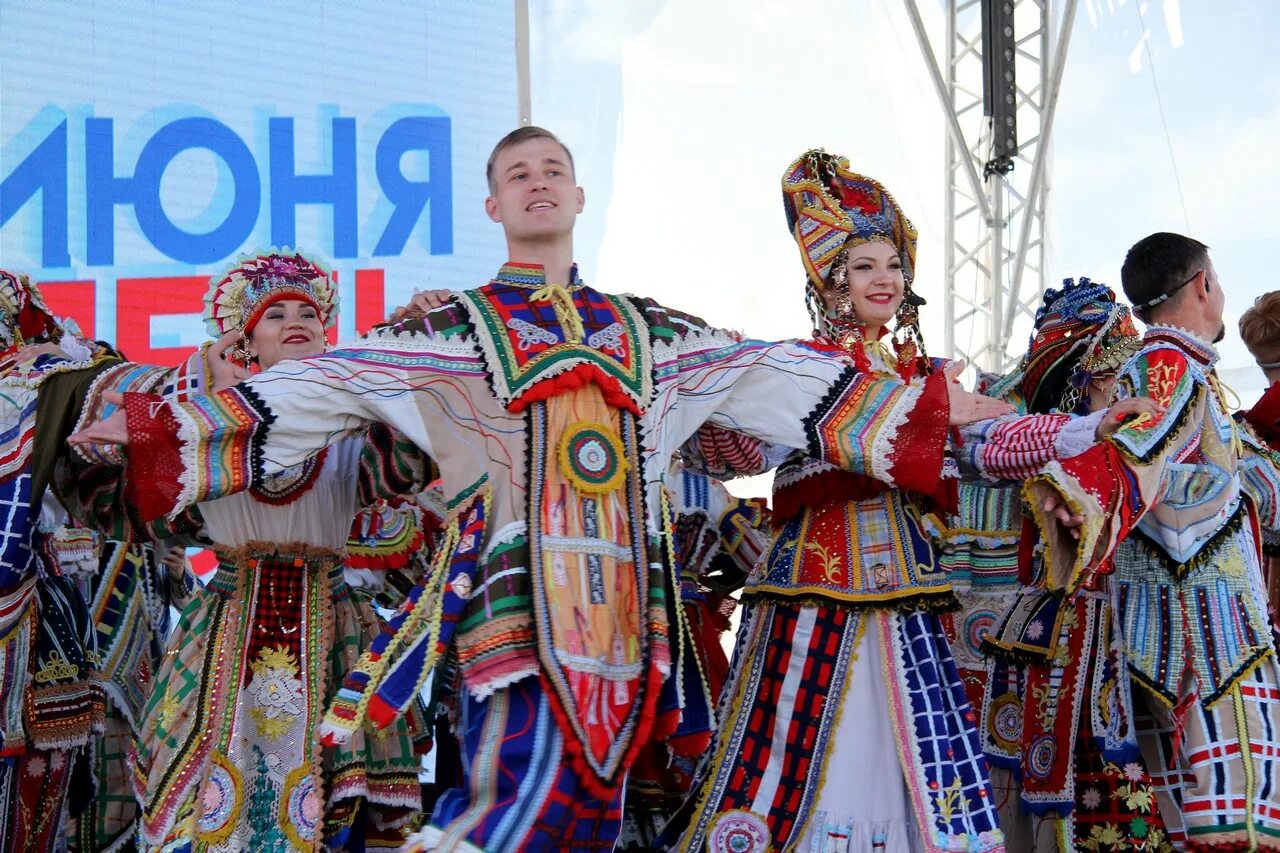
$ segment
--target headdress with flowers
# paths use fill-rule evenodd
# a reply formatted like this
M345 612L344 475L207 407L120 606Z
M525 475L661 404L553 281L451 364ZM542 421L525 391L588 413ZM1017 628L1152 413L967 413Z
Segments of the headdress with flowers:
M218 336L237 328L247 335L272 303L287 299L303 300L314 306L324 327L329 328L336 323L338 299L327 268L317 261L299 252L274 248L268 252L240 256L235 263L223 272L212 277L205 299L205 321L211 335Z
M1134 325L1129 307L1117 303L1114 290L1082 276L1078 281L1065 279L1061 290L1048 289L1035 317L1035 325L1028 350L1021 363L1017 384L1031 412L1061 411L1082 413L1089 383L1094 379L1116 373L1141 348L1141 337Z
M45 339L56 341L61 335L61 327L46 304L38 287L26 274L0 269L0 344L7 347Z

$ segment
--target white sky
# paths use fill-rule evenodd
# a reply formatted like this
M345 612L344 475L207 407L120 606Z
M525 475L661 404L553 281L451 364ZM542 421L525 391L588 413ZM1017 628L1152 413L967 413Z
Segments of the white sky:
M807 335L798 252L785 229L778 181L786 165L808 146L847 154L853 167L889 186L921 232L917 287L930 301L923 316L927 343L942 355L941 285L945 131L942 116L901 0L813 0L785 3L766 0L641 0L620 4L574 0L533 0L533 120L561 135L574 150L588 205L579 222L577 251L585 279L607 290L636 292L761 338ZM1280 231L1271 203L1280 191L1280 162L1273 156L1280 130L1280 76L1271 59L1280 27L1280 4L1236 0L1180 5L1178 0L1081 0L1063 82L1051 169L1050 282L1082 274L1120 289L1119 268L1129 245L1154 230L1177 230L1207 241L1228 294L1228 340L1221 346L1223 375L1248 402L1264 384L1235 331L1235 321L1256 295L1276 287L1271 259ZM918 0L936 50L942 49L943 6L936 0ZM1155 93L1158 84L1169 130L1167 137Z

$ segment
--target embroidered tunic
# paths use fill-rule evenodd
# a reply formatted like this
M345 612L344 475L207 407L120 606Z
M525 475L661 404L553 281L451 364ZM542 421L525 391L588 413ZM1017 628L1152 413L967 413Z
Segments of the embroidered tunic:
M921 523L928 495L946 501L948 490L940 478L912 490L894 487L796 455L775 476L774 518L781 526L767 559L758 566L743 591L746 609L722 710L724 718L679 850L851 849L1000 850L1004 849L972 711L936 611L956 608L956 594ZM1068 418L1062 415L1002 419L969 427L954 451L969 476L1011 479L1037 470L1055 454ZM867 343L864 352L840 357L863 360L877 375L901 382L884 347ZM835 352L829 340L814 345Z
M366 713L386 721L402 708L455 631L465 687L478 699L537 673L545 681L569 754L588 789L612 798L652 722L658 690L671 662L666 597L674 582L660 541L671 520L662 511L661 482L670 454L706 420L809 452L856 471L911 488L937 481L948 408L942 377L910 385L866 377L799 344L745 341L649 301L609 295L578 284L548 287L540 268L507 265L489 285L457 295L452 304L427 316L431 332L376 331L358 347L278 366L233 389L184 404L159 405L137 398L129 403L133 482L148 485L147 516L243 489L373 419L389 423L438 460L454 528L421 603L402 612L344 688L327 723L329 736L339 739Z
M363 730L341 747L322 749L314 733L342 677L377 633L378 618L366 600L354 598L344 579L341 552L352 519L360 504L358 487L368 443L359 437L346 439L298 467L264 479L259 488L198 505L219 557L219 570L180 619L147 709L136 772L144 807L143 836L152 848L178 843L181 850L224 851L259 849L319 850L321 845L397 850L401 841L397 830L419 806L418 763L412 738L427 734L402 725L382 737Z
M1276 666L1260 566L1259 527L1276 528L1276 468L1272 453L1233 421L1223 401L1213 369L1218 356L1212 346L1180 328L1150 326L1139 354L1120 371L1116 396L1149 396L1166 407L1163 415L1126 424L1105 442L1071 459L1052 464L1027 487L1028 498L1046 543L1046 577L1050 589L1096 588L1095 575L1107 572L1120 660L1154 703L1152 711L1174 731L1171 747L1143 743L1144 756L1155 766L1178 764L1179 793L1162 792L1162 810L1174 841L1184 841L1193 850L1241 844L1275 849L1280 829L1276 799L1280 786L1280 767L1247 756L1274 754L1276 725L1280 717L1280 667ZM1041 510L1046 495L1057 491L1085 521L1077 541ZM1128 721L1134 717L1123 692L1119 712Z

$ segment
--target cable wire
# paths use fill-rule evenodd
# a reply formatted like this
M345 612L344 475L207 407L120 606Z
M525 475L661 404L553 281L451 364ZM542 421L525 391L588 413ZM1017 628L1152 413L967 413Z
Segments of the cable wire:
M1138 15L1143 35L1143 45L1147 58L1157 105L1167 144L1177 192L1186 227L1188 234L1192 231L1173 146L1154 64L1154 59L1150 45L1150 39L1142 9L1142 0L1138 0L1133 5Z

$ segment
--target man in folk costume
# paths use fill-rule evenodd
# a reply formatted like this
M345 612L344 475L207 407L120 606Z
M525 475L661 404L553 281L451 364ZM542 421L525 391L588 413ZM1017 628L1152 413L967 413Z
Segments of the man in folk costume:
M1046 585L1070 592L1093 585L1096 574L1111 572L1111 604L1132 679L1167 737L1139 739L1148 765L1160 784L1159 767L1179 768L1159 794L1172 841L1193 850L1280 849L1280 672L1268 623L1260 566L1259 527L1276 528L1275 488L1276 474L1271 452L1233 421L1214 369L1218 355L1212 343L1222 339L1225 294L1204 245L1178 234L1156 233L1132 246L1121 269L1125 292L1148 327L1139 353L1121 369L1116 397L1150 396L1165 408L1163 414L1126 424L1106 441L1076 457L1051 465L1027 486L1027 499L1043 535Z
M923 488L939 480L947 425L1002 414L1006 406L962 391L942 373L912 384L879 381L794 343L750 342L647 300L606 294L583 284L573 263L572 227L585 202L567 149L545 129L521 128L500 141L488 163L490 218L503 225L511 259L490 282L417 320L373 333L359 346L278 367L193 404L168 404L143 396L126 396L123 414L85 431L76 440L130 443L128 481L146 516L168 514L194 501L243 489L372 420L386 421L438 461L452 517L433 571L348 679L326 721L325 737L340 741L367 716L384 725L401 712L449 642L456 642L465 691L460 715L468 785L443 796L418 843L434 849L501 850L604 849L618 836L621 788L636 753L653 732L676 721L655 719L659 688L671 665L670 596L675 585L663 540L672 518L661 480L673 452L706 421L810 452L883 480ZM814 233L839 249L842 234Z

